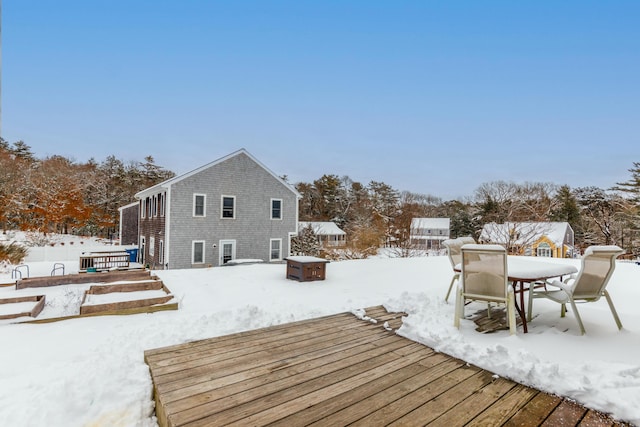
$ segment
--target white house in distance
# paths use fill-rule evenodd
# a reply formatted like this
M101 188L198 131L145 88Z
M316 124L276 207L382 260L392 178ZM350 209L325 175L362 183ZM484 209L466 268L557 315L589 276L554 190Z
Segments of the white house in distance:
M333 222L316 222L300 221L298 228L299 231L310 226L314 232L318 239L318 241L323 248L334 247L344 247L346 244L346 233Z
M412 244L421 249L430 249L437 250L441 249L441 243L445 240L449 239L450 235L450 218L412 218L410 238Z
M574 232L568 222L509 222L504 224L491 223L485 224L480 235L480 241L484 243L500 244L506 247L509 252L522 255L545 257L568 258L574 257L575 250L574 245Z

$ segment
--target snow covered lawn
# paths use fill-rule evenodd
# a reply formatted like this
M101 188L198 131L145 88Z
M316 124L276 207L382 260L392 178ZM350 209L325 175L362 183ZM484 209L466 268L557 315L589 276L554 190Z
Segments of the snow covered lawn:
M262 327L384 304L388 309L407 312L400 334L519 382L576 399L581 403L640 425L640 266L632 263L619 263L609 288L625 329L618 331L605 300L579 307L588 333L582 337L571 312L563 320L559 316L559 305L539 299L534 306L536 316L530 324L530 334L509 336L508 331L480 335L471 321L463 321L460 331L453 327L454 304L443 302L452 273L447 256L432 257L399 259L382 258L328 263L326 280L302 283L285 279L286 266L282 264L257 264L189 270L172 270L155 272L180 303L180 310L128 316L91 317L48 324L11 324L8 320L0 321L0 418L4 425L29 426L78 426L89 425L154 426L152 384L143 356L145 350ZM47 305L39 317L57 317L76 308L89 284L15 291L13 287L0 289L0 298L46 293ZM31 265L31 272L52 270L50 265ZM579 260L553 260L557 262L579 264ZM11 277L0 275L0 283Z

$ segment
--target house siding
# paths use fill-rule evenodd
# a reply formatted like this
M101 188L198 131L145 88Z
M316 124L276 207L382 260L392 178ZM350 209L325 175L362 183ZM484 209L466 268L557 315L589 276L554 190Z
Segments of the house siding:
M133 204L133 205L125 207L121 209L121 214L120 245L138 245L138 240L139 232L138 228L139 224L139 204Z
M193 240L205 241L205 266L217 266L221 264L219 240L236 240L236 259L254 259L269 260L271 239L282 239L282 254L284 258L289 252L289 233L296 231L297 215L297 197L294 192L243 152L202 171L171 184L170 221L170 253L169 268L193 268L191 261ZM235 219L221 218L222 195L235 196ZM205 194L205 217L193 217L193 193ZM273 198L282 199L282 219L271 219L271 202Z
M165 267L162 261L163 256L160 252L160 241L164 240L166 217L160 215L159 197L156 197L156 203L157 215L149 217L147 213L143 219L139 214L139 222L140 236L144 237L145 243L144 248L139 248L142 252L139 259L144 261L144 265L152 269L161 269ZM151 248L152 238L155 245ZM155 195L165 194L164 191Z

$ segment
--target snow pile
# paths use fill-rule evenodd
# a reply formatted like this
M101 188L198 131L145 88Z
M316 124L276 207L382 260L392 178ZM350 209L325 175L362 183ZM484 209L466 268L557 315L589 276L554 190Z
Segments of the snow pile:
M38 425L61 426L103 425L154 426L151 378L142 356L145 350L299 320L343 312L352 312L364 318L362 308L383 304L391 311L407 312L400 334L519 382L573 398L581 403L640 425L640 312L637 307L640 300L640 266L630 263L619 263L609 288L625 328L619 332L605 301L579 306L588 334L581 337L573 315L559 318L559 306L549 301L537 300L534 307L536 317L530 325L530 333L510 336L507 330L489 334L478 334L472 321L464 320L459 331L453 327L454 304L443 302L452 273L447 257L376 259L333 262L327 266L326 281L300 283L286 279L286 266L282 264L250 264L221 268L155 271L180 304L180 310L128 316L91 317L48 324L13 324L0 320L0 384L0 417L4 425L34 426ZM40 317L53 317L76 310L82 294L91 284L18 290L11 287L0 287L0 298L46 294L47 305ZM31 265L31 272L51 270L51 265ZM0 283L11 278L0 274ZM554 261L579 264L578 260Z

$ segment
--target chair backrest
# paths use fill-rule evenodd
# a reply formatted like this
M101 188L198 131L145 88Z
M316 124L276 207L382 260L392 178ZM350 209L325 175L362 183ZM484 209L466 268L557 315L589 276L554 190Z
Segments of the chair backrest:
M508 288L507 259L506 249L499 245L464 244L461 249L462 257L462 284L464 296L474 299L486 300L490 301L497 300L506 300Z
M447 249L448 256L452 267L453 268L462 262L462 258L461 249L463 242L459 239L448 239L441 242Z
M473 237L471 236L465 236L457 238L464 244L475 244L477 243Z
M612 245L606 246L592 246L588 247L583 256L581 263L581 269L573 285L573 295L574 299L591 299L596 300L601 296L609 281L615 269L615 261L618 256L625 252L620 247Z

